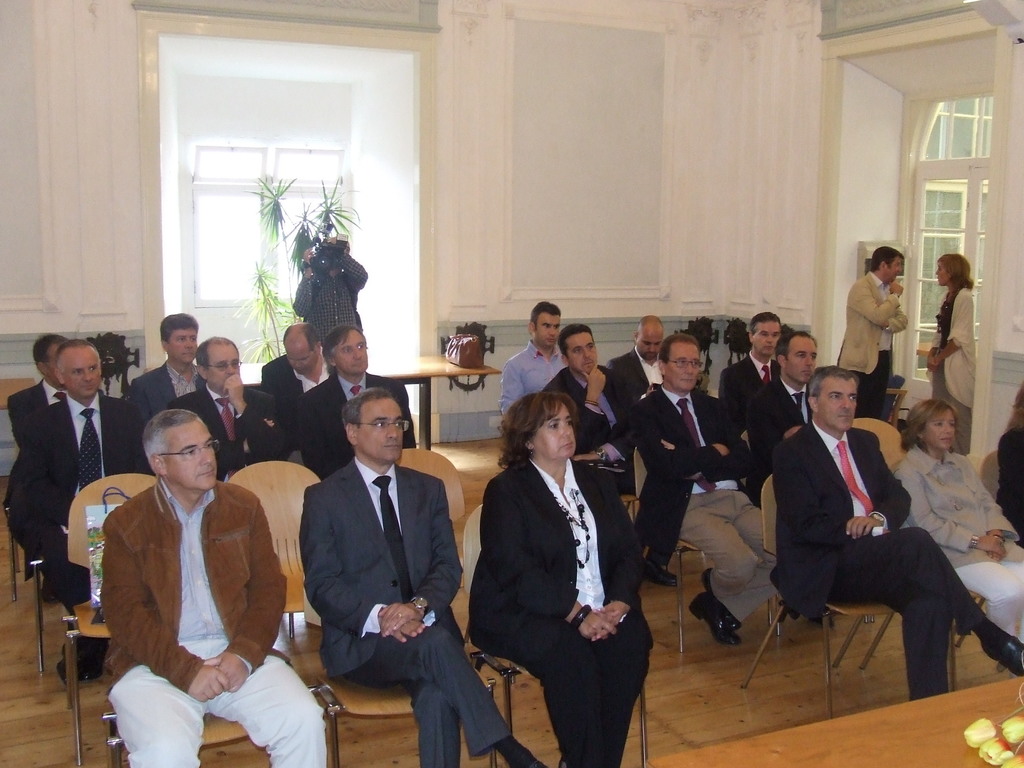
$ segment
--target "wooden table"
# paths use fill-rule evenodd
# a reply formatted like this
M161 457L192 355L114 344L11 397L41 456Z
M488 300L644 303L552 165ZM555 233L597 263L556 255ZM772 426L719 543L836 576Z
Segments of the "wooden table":
M485 376L502 373L499 369L487 366L476 368L464 368L450 364L444 356L424 356L407 360L388 360L382 366L372 365L372 372L395 380L402 384L413 384L419 386L419 418L418 429L420 446L426 449L431 449L432 379L466 376Z
M977 750L966 745L963 730L978 717L987 717L996 722L1013 712L1022 680L1012 679L926 699L894 705L852 715L709 746L650 760L651 768L710 768L716 766L756 766L760 768L875 768L898 765L939 767L982 768L987 765L978 755Z
M10 379L0 379L0 410L6 410L8 398L12 395L37 383L36 379L28 378L12 378Z

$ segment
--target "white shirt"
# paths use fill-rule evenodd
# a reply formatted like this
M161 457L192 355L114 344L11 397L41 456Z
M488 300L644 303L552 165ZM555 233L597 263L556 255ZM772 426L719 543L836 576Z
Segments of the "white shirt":
M637 357L650 385L658 384L659 386L663 382L661 370L657 358L653 364L647 363L640 355L634 346L634 353Z
M293 369L294 376L302 383L303 393L307 392L319 384L329 379L330 373L328 366L322 362L321 365L321 372L319 378L316 380L309 379Z
M879 344L878 346L880 351L887 351L891 350L892 344L892 330L887 327L883 329L879 339ZM889 285L880 280L872 271L870 274L882 296L883 301L890 297Z
M83 405L69 396L66 401L70 411L76 434L76 443L80 446L85 423L85 419L81 414L85 408L93 408L94 412L91 419L95 429L102 450L102 434L99 403L99 393L97 393L90 404ZM102 460L101 461L101 472L103 471Z

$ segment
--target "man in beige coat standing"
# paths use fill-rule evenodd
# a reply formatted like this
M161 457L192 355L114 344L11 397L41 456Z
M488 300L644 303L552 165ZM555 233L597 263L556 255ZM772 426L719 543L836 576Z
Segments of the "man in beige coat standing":
M839 358L839 366L858 373L856 417L883 418L884 399L891 372L892 335L907 328L908 320L899 302L905 287L894 279L902 273L904 257L897 249L882 245L873 252L870 271L852 285L848 295L846 311L846 330Z

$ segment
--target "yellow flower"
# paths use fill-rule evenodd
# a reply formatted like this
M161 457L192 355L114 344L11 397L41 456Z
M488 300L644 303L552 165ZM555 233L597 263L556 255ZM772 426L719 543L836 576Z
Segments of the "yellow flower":
M1005 740L999 737L990 739L981 745L979 749L979 756L989 764L1000 766L1015 756Z
M1002 731L1006 740L1011 743L1018 743L1024 740L1024 715L1016 715L1005 720L1002 724Z
M967 744L972 747L977 748L997 735L997 731L992 721L986 718L982 718L975 721L967 727L964 732L964 736Z

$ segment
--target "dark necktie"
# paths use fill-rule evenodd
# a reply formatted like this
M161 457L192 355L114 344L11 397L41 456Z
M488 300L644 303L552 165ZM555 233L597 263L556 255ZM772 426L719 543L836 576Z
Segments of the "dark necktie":
M59 390L54 393L54 397L59 401L66 402L67 398L67 391Z
M688 398L680 398L677 403L681 413L684 424L694 444L694 446L698 448L702 446L699 434L694 420L689 410L687 402ZM707 480L702 474L698 474L694 481L703 491L711 491L715 490L715 485Z
M356 385L352 385L351 390L352 395L355 396L359 394L362 388L361 385L357 384Z
M766 364L761 366L762 376L762 382L766 384L770 382L770 367Z
M229 397L215 398L215 400L219 406L221 419L223 424L229 441L236 441L235 418L233 410L230 406Z
M91 418L96 410L92 408L84 408L81 413L85 420L79 447L79 469L78 486L79 490L102 477L102 462L101 449L97 433Z
M792 395L803 420L806 424L807 418L803 404L803 392L797 392Z
M404 550L403 541L396 510L389 493L390 477L383 474L372 481L380 490L380 506L384 535L389 547L395 567L399 577L399 584L401 588L403 602L408 602L413 596L408 566Z

